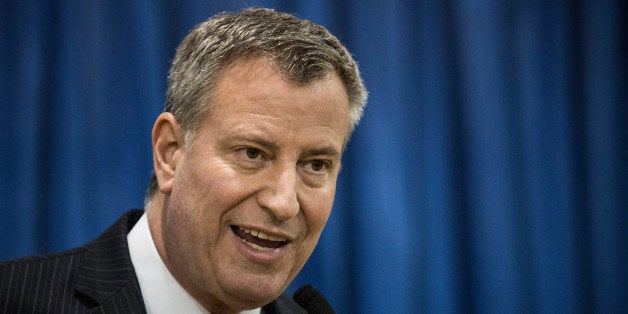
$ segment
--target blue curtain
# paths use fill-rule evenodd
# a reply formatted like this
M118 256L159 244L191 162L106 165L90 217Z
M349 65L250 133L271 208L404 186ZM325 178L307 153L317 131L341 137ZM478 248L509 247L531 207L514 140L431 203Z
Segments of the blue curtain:
M339 313L533 313L627 313L628 288L628 4L621 0L537 1L455 0L433 1L48 1L0 0L0 259L6 259L73 247L91 240L128 208L141 207L151 170L150 129L164 102L167 70L177 44L194 25L219 11L240 9L246 5L267 6L294 13L329 27L349 48L359 62L370 96L368 107L344 157L335 207L318 247L292 288L311 282L325 293Z

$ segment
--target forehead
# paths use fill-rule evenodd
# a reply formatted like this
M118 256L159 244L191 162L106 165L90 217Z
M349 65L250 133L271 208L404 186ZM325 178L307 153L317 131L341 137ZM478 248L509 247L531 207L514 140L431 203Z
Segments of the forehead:
M223 71L217 83L213 93L210 115L217 119L213 122L224 122L230 120L255 121L256 117L269 123L275 123L296 129L307 127L323 127L340 134L346 139L348 131L348 98L346 90L340 79L335 72L330 72L324 77L306 84L298 84L286 81L267 58L258 58L238 61L232 64Z

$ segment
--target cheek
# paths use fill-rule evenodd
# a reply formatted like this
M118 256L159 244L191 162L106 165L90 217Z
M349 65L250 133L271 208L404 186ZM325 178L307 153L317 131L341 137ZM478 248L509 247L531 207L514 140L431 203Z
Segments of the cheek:
M331 204L324 206L319 206L315 208L308 208L311 210L304 210L305 223L307 227L307 233L298 251L293 271L295 276L305 264L314 250L318 242L324 227L331 212Z
M310 243L305 244L308 246L315 246L331 213L334 196L333 191L326 193L322 193L313 198L307 203L302 208L306 226L307 228L307 236L305 241Z
M313 229L310 231L314 231L319 234L321 233L330 215L331 211L332 204L327 205L329 206L319 208L316 212L309 214L307 221L308 225L308 229Z
M171 205L177 208L171 208L172 215L179 215L180 218L172 217L187 223L189 230L193 230L199 240L217 242L220 234L226 232L224 224L231 214L233 208L237 207L246 197L250 184L243 180L231 169L223 165L209 164L203 167L196 165L186 165L180 168L177 180L173 186L172 199Z
M171 193L168 206L165 213L164 232L168 235L163 239L170 254L175 254L179 256L173 261L182 274L188 274L184 280L194 282L194 275L187 273L189 269L194 269L203 277L210 276L211 269L206 264L209 259L216 258L211 253L215 248L222 232L221 221L225 211L224 203L226 200L220 196L225 187L212 181L212 177L195 168L181 167Z
M313 228L319 233L321 232L329 217L331 212L335 196L335 181L330 188L317 191L317 193L313 193L308 204L311 205L305 208L311 209L306 212L306 219L309 227Z
M198 245L204 242L199 240L203 239L208 240L209 234L214 233L218 225L217 223L220 218L214 216L217 212L212 201L214 197L213 185L210 181L211 177L207 175L202 169L191 167L185 163L177 171L167 210L168 220L172 228L176 229L186 239L177 239L180 240L187 240L187 245Z
M215 207L219 206L224 200L230 196L229 191L233 191L237 189L232 186L237 183L224 167L220 167L212 166L211 161L205 164L192 161L182 165L178 170L176 176L176 180L173 186L173 195L176 193L181 202L187 204L189 208L199 212L210 210L209 206Z

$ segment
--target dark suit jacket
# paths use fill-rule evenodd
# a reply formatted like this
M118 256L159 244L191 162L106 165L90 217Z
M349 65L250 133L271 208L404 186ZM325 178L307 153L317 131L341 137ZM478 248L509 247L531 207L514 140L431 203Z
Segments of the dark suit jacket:
M76 313L91 312L114 313L142 313L146 312L137 278L129 255L127 235L144 211L136 210L128 212L96 239L87 245L63 252L14 260L0 263L0 313ZM263 308L261 313L306 313L289 296L283 295Z

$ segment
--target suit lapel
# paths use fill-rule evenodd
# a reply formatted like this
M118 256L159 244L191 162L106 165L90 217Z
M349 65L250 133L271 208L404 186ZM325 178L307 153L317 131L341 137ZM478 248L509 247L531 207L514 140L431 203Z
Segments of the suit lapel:
M144 308L142 297L129 253L126 237L129 231L141 216L143 211L137 210L128 212L95 240L86 246L86 252L77 273L75 289L83 302L93 307L99 306L106 303L115 304L129 304ZM123 298L124 302L120 303L118 298Z

